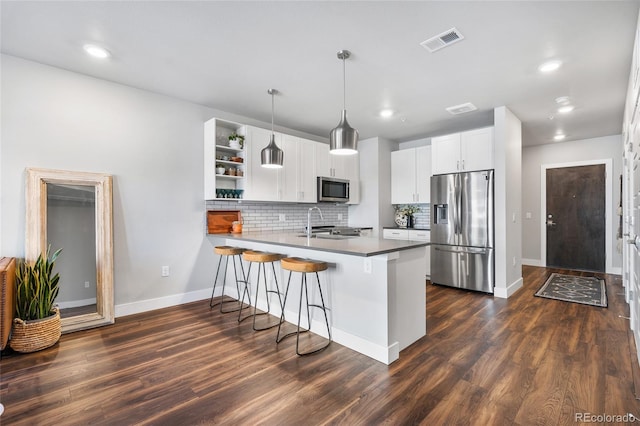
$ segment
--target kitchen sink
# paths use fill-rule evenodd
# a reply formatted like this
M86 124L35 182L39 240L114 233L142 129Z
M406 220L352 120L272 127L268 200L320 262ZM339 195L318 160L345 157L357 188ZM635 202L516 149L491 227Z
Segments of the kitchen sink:
M351 235L327 234L329 233L316 233L311 235L311 238L326 239L342 240L345 239L357 238L357 236ZM305 234L301 234L297 236L300 237L307 237L307 235Z

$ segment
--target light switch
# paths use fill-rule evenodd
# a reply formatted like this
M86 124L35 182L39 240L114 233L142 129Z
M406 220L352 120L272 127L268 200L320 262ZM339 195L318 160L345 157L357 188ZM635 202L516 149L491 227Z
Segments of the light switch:
M526 212L525 217L527 219L532 219L532 213L530 212Z

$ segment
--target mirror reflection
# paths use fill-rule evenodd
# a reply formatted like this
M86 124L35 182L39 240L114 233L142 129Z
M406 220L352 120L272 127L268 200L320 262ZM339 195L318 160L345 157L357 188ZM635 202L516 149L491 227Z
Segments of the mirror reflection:
M55 269L60 275L60 289L56 302L60 308L61 319L86 314L97 313L96 296L96 283L97 279L96 260L95 187L86 185L68 185L47 183L47 243L54 250L59 248L63 249L61 256L56 261Z

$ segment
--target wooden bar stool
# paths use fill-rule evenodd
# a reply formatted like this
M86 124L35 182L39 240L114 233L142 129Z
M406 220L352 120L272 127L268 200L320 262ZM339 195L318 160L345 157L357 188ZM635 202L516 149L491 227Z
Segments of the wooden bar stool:
M254 263L258 264L258 269L256 285L255 302L253 314L242 318L242 306L238 316L238 323L252 316L253 318L253 330L258 331L269 329L279 325L277 322L266 326L256 327L256 317L259 315L268 315L270 312L270 302L269 293L273 293L277 294L281 311L283 308L283 304L275 270L274 263L285 257L281 254L247 250L243 252L242 256L245 261L249 262L249 266L247 274L247 284L243 292L241 302L241 307L244 300L245 292L249 297L249 303L251 304L248 285L248 281L250 277L251 268ZM260 290L260 282L261 268L262 272L265 294L267 302L267 311L259 313L257 311L258 298ZM271 263L272 267L274 280L276 289L272 290L268 289L266 274L266 263Z
M218 304L220 305L220 312L223 313L235 312L241 309L242 303L239 301L240 295L239 283L244 283L245 290L247 285L241 255L246 249L228 246L216 246L214 249L214 253L220 256L220 257L214 282L210 304L211 309ZM225 294L226 279L228 266L229 257L231 257L233 263L238 299L234 300L224 300ZM218 278L223 258L225 258L225 265L222 286L222 294L219 301L214 303L215 290L218 282ZM240 306L230 310L223 310L223 305L227 303L240 303ZM236 259L240 264L242 275L242 279L238 279ZM249 305L251 302L249 297L249 299Z
M279 343L284 339L295 334L296 336L296 353L301 356L313 354L321 351L327 348L330 344L332 340L330 327L328 322L327 309L325 305L322 290L320 284L318 272L326 270L328 266L326 262L297 258L294 257L281 259L281 265L282 269L290 271L289 278L287 284L284 303L286 302L290 286L291 276L293 272L298 272L302 273L301 277L300 296L298 314L297 330L280 337L281 326L284 321L284 308L281 317L277 335L276 342ZM299 341L300 333L311 331L311 324L310 307L314 307L322 310L323 312L328 335L328 342L323 346L317 349L300 352L299 347ZM307 273L315 273L321 302L321 305L309 303L307 280ZM303 293L306 299L306 306L308 325L307 329L300 330Z

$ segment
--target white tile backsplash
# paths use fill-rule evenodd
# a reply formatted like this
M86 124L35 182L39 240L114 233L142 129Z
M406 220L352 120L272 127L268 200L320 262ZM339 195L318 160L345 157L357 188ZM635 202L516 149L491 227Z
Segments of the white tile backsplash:
M317 207L321 209L324 221L320 217L315 209L311 214L311 222L312 226L330 225L347 226L348 222L348 205L323 203L319 204L266 203L267 202L206 200L206 210L240 210L243 220L243 228L244 232L267 231L303 231L307 223L307 213L310 207ZM284 222L279 221L281 213L285 218ZM341 214L341 221L337 218Z

